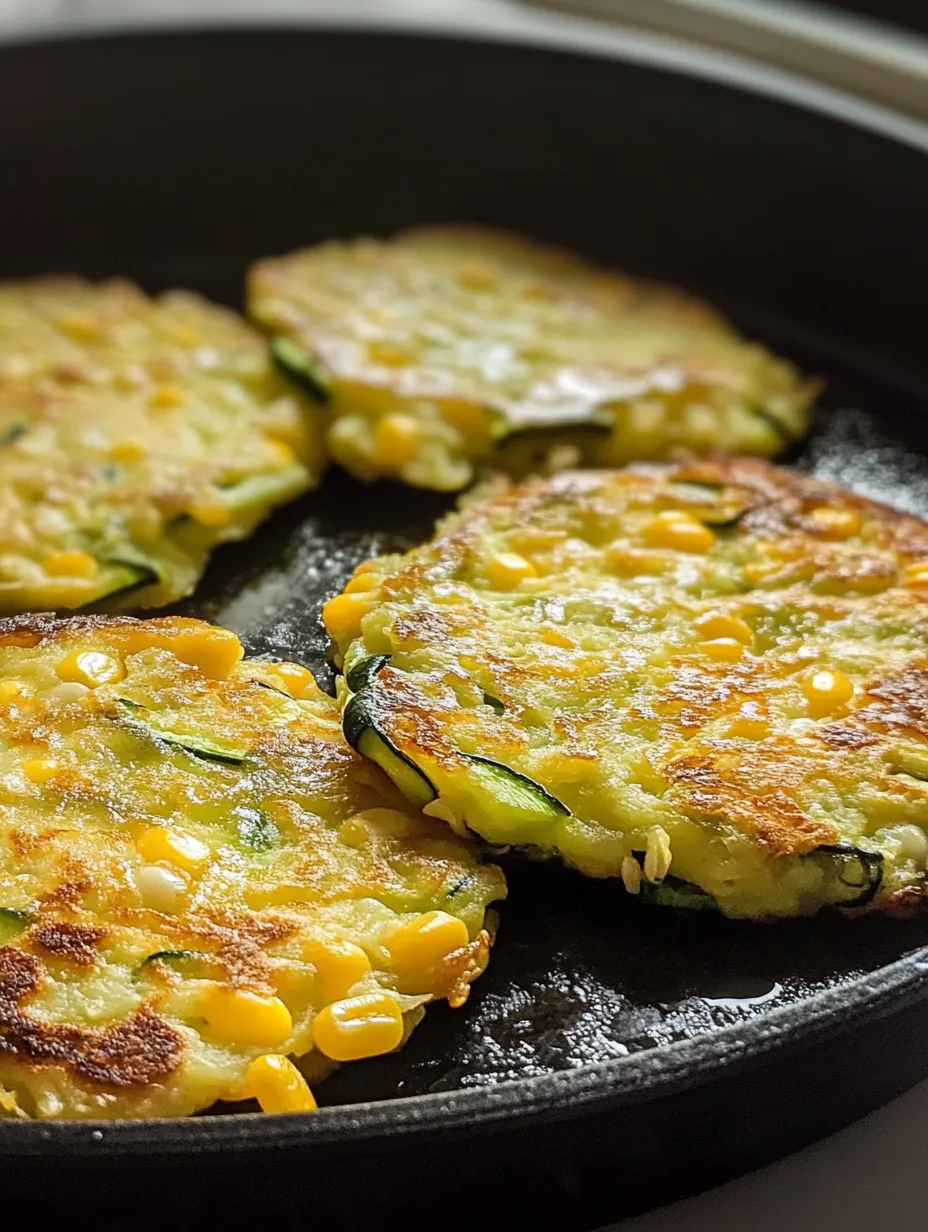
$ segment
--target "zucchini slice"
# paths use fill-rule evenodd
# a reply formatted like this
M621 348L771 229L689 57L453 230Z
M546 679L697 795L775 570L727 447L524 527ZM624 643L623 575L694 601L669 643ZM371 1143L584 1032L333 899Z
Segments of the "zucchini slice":
M318 403L327 404L332 400L332 384L321 364L316 360L302 347L283 336L275 335L270 340L270 351L275 364L284 377L307 394Z
M791 429L782 421L765 407L757 405L752 405L749 410L778 434L785 446L794 444L797 438Z
M431 782L413 762L396 748L377 725L369 704L368 689L352 694L343 712L342 724L345 737L350 746L383 769L407 798L418 807L422 807L437 798L438 793Z
M660 883L653 884L642 880L639 896L642 901L659 906L691 911L696 910L719 910L718 904L714 897L696 885L668 873Z
M738 524L746 511L744 507L734 500L721 500L723 489L721 485L693 480L673 481L673 490L703 497L711 494L715 501L715 505L685 504L686 511L703 523L720 529L731 528Z
M153 740L177 748L199 759L227 765L243 765L247 760L247 751L222 744L210 738L191 733L176 733L159 725L156 712L129 699L119 698L118 702L130 715L129 721L133 726L143 730Z
M23 932L29 925L31 917L28 913L22 910L2 906L0 910L0 945L7 944Z
M505 712L505 706L500 700L487 692L483 692L482 696L482 700L484 704L489 706L497 716L502 716Z
M97 555L97 559L106 569L104 589L95 596L93 604L123 596L152 584L165 582L165 573L160 563L139 553L129 545L115 553L105 556Z
M803 858L824 862L826 870L833 880L834 894L828 900L832 905L840 907L862 907L872 900L878 891L882 882L884 869L884 858L882 853L859 848L848 844L820 846Z
M242 843L255 852L271 850L280 843L280 831L264 810L253 808L240 808L235 810L238 836Z
M518 815L524 821L538 820L548 822L571 814L564 804L535 781L503 764L477 755L458 753L458 757L467 764L470 778L478 784L482 790L492 796L495 814L502 809Z
M374 678L390 661L390 655L375 655L360 660L345 674L345 681L351 693L357 693L368 686Z
M17 421L0 430L0 447L5 447L13 444L23 436L25 435L28 429L25 423Z
M137 975L144 975L154 962L163 963L175 971L189 978L210 978L215 976L214 956L205 952L192 950L165 950L151 954L144 959L136 970Z

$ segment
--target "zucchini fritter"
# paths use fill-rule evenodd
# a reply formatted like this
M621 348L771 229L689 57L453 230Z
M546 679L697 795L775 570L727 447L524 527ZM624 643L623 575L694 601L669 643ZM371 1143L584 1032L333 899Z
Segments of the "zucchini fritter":
M79 607L104 601L111 607L154 607L191 592L215 544L245 537L275 507L314 485L322 466L322 428L314 411L275 371L262 340L239 316L189 293L171 292L153 301L129 282L113 281L97 285L68 277L0 285L0 611Z
M348 741L383 767L412 800L464 833L557 855L592 876L620 876L629 892L661 904L720 910L733 918L808 915L825 905L902 914L925 910L928 895L928 524L764 462L739 459L563 475L510 486L448 518L428 545L367 564L323 612L344 666L343 725Z
M501 873L439 822L413 814L385 776L357 756L342 738L337 708L301 666L242 660L235 635L195 620L33 616L0 620L0 1113L73 1118L184 1115L223 1099L254 1097L271 1112L312 1107L311 1095L290 1056L310 1079L337 1063L391 1051L403 1041L433 997L460 1004L488 959L486 907L506 893Z
M771 456L805 433L815 386L801 380L792 365L743 340L712 308L677 291L598 270L571 254L490 230L439 228L406 232L390 241L329 242L312 249L256 263L249 275L250 313L272 336L272 348L282 370L331 411L328 445L339 463L363 479L392 475L414 485L445 490L464 488L481 462L519 473L590 463L605 465L720 450Z

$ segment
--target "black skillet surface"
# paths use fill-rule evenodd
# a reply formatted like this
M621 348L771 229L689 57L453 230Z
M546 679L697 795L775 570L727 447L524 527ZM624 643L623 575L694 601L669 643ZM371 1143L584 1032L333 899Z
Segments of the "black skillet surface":
M0 50L0 278L59 269L133 275L151 289L184 283L235 304L247 260L335 234L388 230L417 222L471 220L521 228L639 272L673 279L710 294L750 329L830 380L823 411L797 464L928 515L928 369L924 356L928 269L923 239L928 193L924 149L806 109L642 64L450 40L283 31L124 38ZM314 1119L208 1116L184 1122L89 1126L0 1123L0 1194L26 1193L39 1215L91 1213L96 1226L123 1228L217 1218L234 1227L259 1217L287 1228L325 1219L331 1228L501 1225L517 1216L540 1227L584 1228L723 1179L823 1134L889 1098L928 1071L928 924L828 918L759 927L635 907L609 883L594 883L560 869L514 862L495 960L464 1011L433 1010L402 1054L345 1068L318 1089L327 1111ZM300 659L331 684L317 610L362 557L423 538L446 499L383 485L367 488L334 474L322 489L276 515L249 543L218 551L197 596L181 608L236 628L249 651Z

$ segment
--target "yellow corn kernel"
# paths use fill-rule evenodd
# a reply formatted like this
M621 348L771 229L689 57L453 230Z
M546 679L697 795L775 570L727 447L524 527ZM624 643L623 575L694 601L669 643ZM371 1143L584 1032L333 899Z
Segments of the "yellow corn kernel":
M371 342L368 347L368 358L373 362L392 367L400 367L408 364L410 357L408 351L387 339L378 339Z
M861 525L861 516L855 509L821 506L813 509L806 515L807 521L811 523L814 533L831 540L844 540L859 532Z
M717 638L699 643L698 648L700 652L719 662L735 662L740 659L745 649L741 642L733 638Z
M134 462L142 458L146 452L145 446L141 442L128 438L114 443L109 450L109 456L112 460L122 462Z
M526 579L536 577L537 573L532 563L516 553L503 551L490 558L486 566L486 572L488 580L492 586L501 589L513 588Z
M274 683L279 683L293 698L299 698L312 679L312 673L306 668L298 664L287 662L280 662L271 665L271 671L274 678Z
M231 520L231 511L227 506L219 504L193 504L187 508L186 512L200 525L211 528L220 528L228 525Z
M769 724L756 707L756 703L746 703L732 719L727 729L727 734L732 737L742 738L754 741L763 740L769 733Z
M306 949L306 957L316 969L315 998L317 1002L329 1003L345 998L353 986L371 970L371 964L365 952L358 946L344 940L331 940L324 942L311 942Z
M99 323L91 314L83 312L72 312L63 315L57 319L56 324L59 330L76 341L89 341L97 337L99 332Z
M123 664L113 656L100 652L75 650L58 662L54 671L62 681L75 682L91 688L106 684L118 682L124 678L125 672Z
M369 559L358 564L353 571L352 578L354 579L361 575L373 572L376 570L378 563L377 559Z
M44 559L43 566L46 573L52 576L63 576L87 578L91 578L97 573L98 563L92 556L85 552L77 550L67 550L51 554Z
M337 1001L323 1008L313 1020L312 1031L314 1045L322 1054L336 1061L346 1062L391 1052L400 1045L404 1032L402 1014L395 1000L383 992L365 994Z
M273 459L284 466L288 466L293 465L296 460L296 455L292 447L286 442L277 438L268 438L266 443L269 452Z
M197 346L200 342L201 336L199 332L194 326L181 323L176 323L169 328L166 332L171 339L180 346L190 348Z
M256 1058L247 1069L242 1094L257 1100L263 1112L270 1114L279 1114L316 1111L316 1101L304 1077L297 1068L286 1056L279 1054L266 1054Z
M190 874L197 874L203 871L210 859L210 848L193 836L170 830L163 826L153 826L145 831L137 840L136 845L138 852L147 862L154 863L161 861L169 863Z
M644 527L644 539L650 546L667 548L688 553L705 553L714 544L714 534L708 527L680 511L668 510L654 516Z
M216 626L207 626L188 632L183 632L163 643L157 638L148 640L148 644L166 644L179 660L199 668L208 677L214 679L224 679L243 656L244 650L238 638L232 631ZM144 646L146 640L144 634L140 640Z
M442 911L430 911L402 926L387 943L398 991L419 994L434 991L435 980L440 977L440 964L452 953L469 944L469 933L463 921Z
M112 656L101 652L75 650L58 662L54 671L62 681L75 682L91 688L106 684L118 682L124 678L125 670L122 663Z
M564 633L557 629L551 628L546 628L539 631L539 636L540 640L549 645L560 648L567 649L575 649L576 645L573 639Z
M381 583L381 577L370 572L365 572L352 577L346 584L344 588L344 593L353 594L368 592L378 589Z
M928 560L922 560L911 563L902 570L902 579L904 584L910 587L928 586Z
M852 682L842 673L825 669L815 669L807 674L801 681L801 688L808 702L810 713L814 715L826 714L846 704L853 697L854 689Z
M361 620L371 606L364 596L355 594L341 594L328 601L322 609L322 619L329 634L337 642L342 643L352 639L360 633Z
M21 696L24 691L24 686L20 681L7 678L0 681L0 702L4 703L13 701L17 697Z
M696 628L702 637L707 640L724 639L733 639L745 645L750 645L754 638L753 629L741 618L723 613L708 613L696 620Z
M170 408L178 406L184 402L184 391L177 386L167 385L156 387L150 398L150 405L159 408Z
M374 458L382 465L393 468L401 467L411 460L417 452L421 438L421 429L415 420L407 414L393 413L378 421L374 428L373 441Z
M263 996L248 991L216 985L205 995L201 1011L215 1037L225 1042L241 1046L275 1046L286 1040L293 1028L292 1017L286 1006L279 998Z
M58 773L59 767L55 761L47 759L32 759L23 763L23 772L30 781L40 785L46 783Z

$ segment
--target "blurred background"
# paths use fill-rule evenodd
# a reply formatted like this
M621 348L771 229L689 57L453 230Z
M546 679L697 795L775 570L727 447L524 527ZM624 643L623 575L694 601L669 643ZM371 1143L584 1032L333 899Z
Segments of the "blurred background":
M23 37L35 32L62 32L106 26L131 26L312 19L347 25L379 21L452 26L474 35L483 32L529 37L563 29L565 20L618 25L666 38L700 43L722 53L744 57L833 86L923 118L928 117L928 2L921 0L679 0L327 0L0 0L0 37Z

